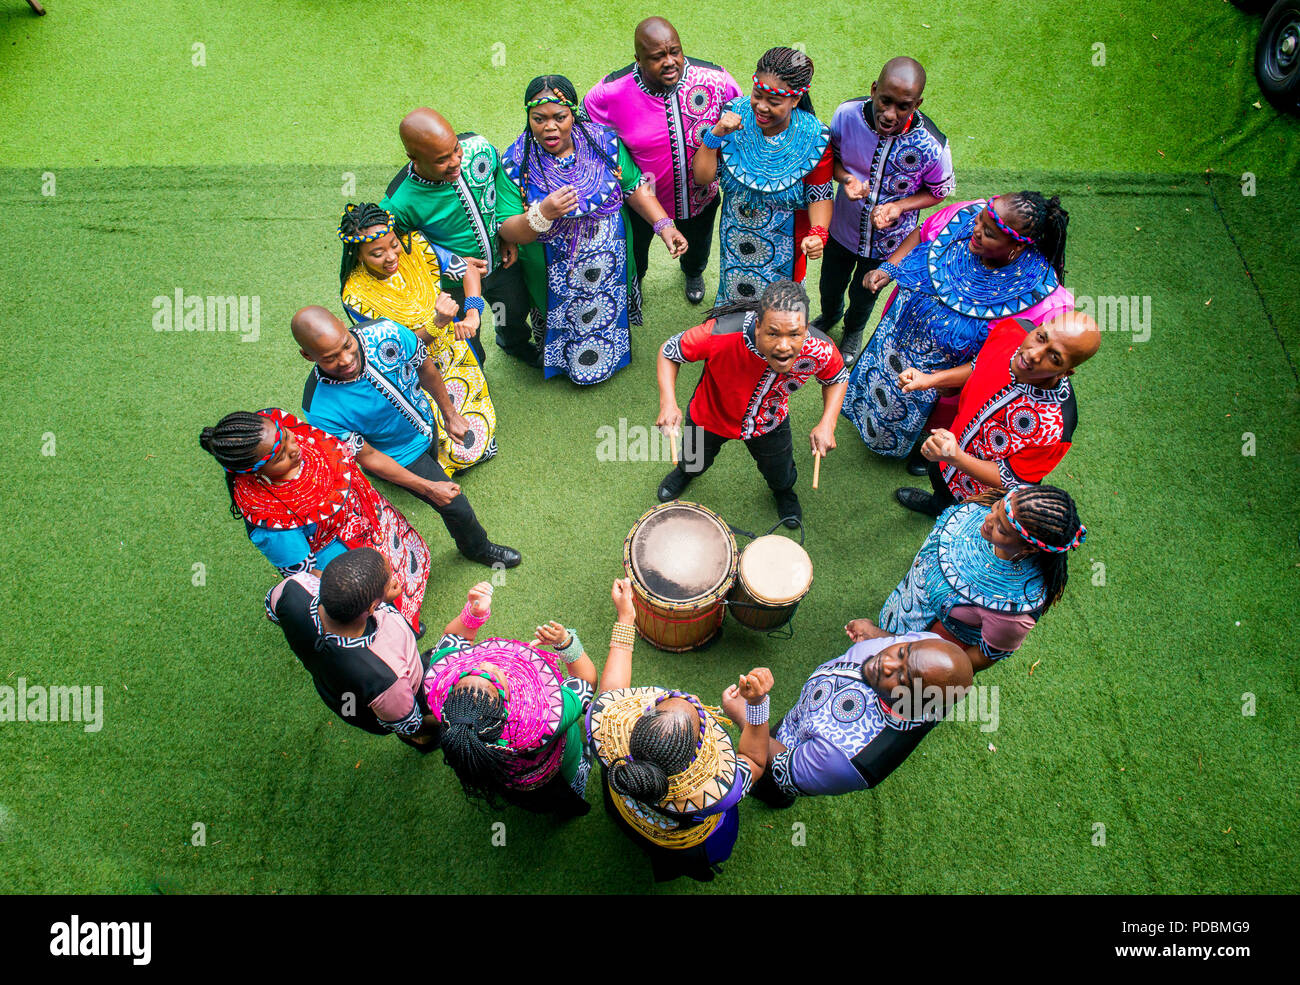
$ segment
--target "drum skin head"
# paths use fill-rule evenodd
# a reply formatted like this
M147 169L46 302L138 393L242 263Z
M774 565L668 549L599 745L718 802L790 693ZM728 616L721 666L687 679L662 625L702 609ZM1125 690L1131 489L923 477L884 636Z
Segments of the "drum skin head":
M813 575L811 558L795 540L774 534L757 538L746 547L740 557L739 576L749 594L757 601L778 605L795 601L803 597L810 588Z
M646 517L634 535L631 547L631 564L637 580L647 591L660 598L676 602L688 602L713 592L730 578L734 546L727 531L715 516L689 504L672 503Z

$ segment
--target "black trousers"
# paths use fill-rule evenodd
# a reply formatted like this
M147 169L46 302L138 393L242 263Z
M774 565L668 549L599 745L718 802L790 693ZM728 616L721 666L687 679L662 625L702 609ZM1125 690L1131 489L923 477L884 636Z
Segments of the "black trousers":
M933 494L936 504L945 509L957 503L956 499L942 475L940 469L940 463L929 460L928 465L929 478L933 488Z
M744 440L744 444L773 492L782 493L792 489L798 478L793 453L791 430L788 416L779 426L764 435ZM723 445L729 440L693 423L688 411L683 422L683 446L677 471L691 479L706 471L712 464Z
M467 497L462 492L444 506L439 505L431 499L417 493L412 493L430 505L437 511L462 555L472 559L480 556L489 544L488 538ZM406 467L411 472L427 480L437 482L448 482L452 481L438 463L435 445Z
M688 249L679 259L680 268L686 276L702 276L708 264L713 237L714 222L720 201L720 193L705 208L700 214L692 218L675 220L676 227L688 241ZM654 235L653 226L629 208L627 213L629 222L633 256L636 267L638 281L642 281L648 268L648 257L651 241L658 238Z
M532 305L520 264L517 260L510 268L500 266L482 281L483 297L491 312L495 328L496 344L508 354L531 365L540 365L540 353L533 339L529 319ZM482 366L485 361L485 354L480 335L469 341ZM447 284L447 289L462 305L465 297L463 283ZM481 314L481 320L486 324L487 312Z
M863 331L870 317L878 294L867 289L861 283L866 274L880 266L883 260L862 258L842 245L832 236L827 242L821 261L819 288L821 311L820 328L827 333L844 317L844 334ZM849 299L848 312L844 312L843 302L846 286Z

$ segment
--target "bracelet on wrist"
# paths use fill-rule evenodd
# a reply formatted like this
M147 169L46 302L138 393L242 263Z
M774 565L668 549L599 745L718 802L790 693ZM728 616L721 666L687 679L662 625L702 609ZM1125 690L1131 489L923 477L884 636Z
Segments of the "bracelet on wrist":
M623 647L630 651L634 649L636 638L636 631L632 625L621 623L615 623L611 635L610 647Z
M657 221L653 225L653 233L658 236L662 231L664 229L670 226L675 226L675 222L672 218L665 216L665 217Z
M467 601L460 615L461 621L468 630L476 630L486 623L490 617L490 608L481 615L477 614L474 609L473 603Z
M703 131L701 135L701 144L712 149L720 149L727 141L730 137L720 137L710 128Z
M745 712L746 716L746 723L752 725L759 726L767 724L770 716L770 703L769 696L765 695L761 702L756 705L747 703Z
M535 232L542 233L549 231L554 221L546 218L541 211L540 204L535 203L530 205L525 215L529 225Z
M467 313L471 310L478 311L481 316L485 309L486 305L482 296L465 296L464 306Z
M827 242L829 238L829 232L825 226L817 225L810 228L807 234L818 237L824 246Z
M572 663L582 658L586 653L575 630L569 630L569 640L564 645L553 650L567 664Z

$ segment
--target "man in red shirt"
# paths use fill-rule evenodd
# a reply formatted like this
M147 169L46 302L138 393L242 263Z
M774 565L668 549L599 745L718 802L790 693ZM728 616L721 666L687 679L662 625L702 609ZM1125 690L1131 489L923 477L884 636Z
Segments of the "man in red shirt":
M849 378L839 351L825 334L808 328L808 297L802 285L784 279L768 285L758 302L741 302L714 309L704 323L668 339L661 348L657 370L661 407L656 424L672 436L684 419L674 394L679 367L684 362L705 361L704 371L690 401L684 423L681 462L661 483L657 495L661 503L678 498L690 481L708 469L726 440L742 439L777 500L778 514L788 528L797 527L803 513L793 488L797 479L788 414L788 396L814 376L823 387L824 412L809 436L812 452L823 455L835 446L834 431Z
M1077 406L1069 376L1100 347L1100 333L1092 317L1076 312L1065 312L1037 327L1025 320L1010 317L994 323L981 350L971 363L929 375L910 367L898 375L903 392L931 388L962 388L952 430L934 429L921 447L922 455L929 460L933 496L915 488L897 489L895 496L907 508L936 518L947 507L998 486L1009 491L1023 485L1040 483L1062 459L1070 447L1077 420Z

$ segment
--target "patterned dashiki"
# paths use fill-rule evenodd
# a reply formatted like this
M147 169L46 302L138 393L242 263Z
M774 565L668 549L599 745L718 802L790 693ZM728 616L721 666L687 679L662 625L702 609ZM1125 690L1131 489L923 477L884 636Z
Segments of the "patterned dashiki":
M537 790L559 773L579 799L584 797L593 759L586 742L585 716L595 691L589 683L565 673L560 659L555 654L514 641L491 639L476 643L450 632L442 637L432 655L424 686L431 713L440 717L444 701L464 670L472 670L479 659L491 663L492 649L507 646L522 658L501 669L510 685L518 673L529 672L543 685L546 699L542 707L533 708L527 720L520 720L518 705L506 702L508 719L503 735L515 756L509 767L513 788L522 792Z
M630 362L629 325L641 325L640 292L629 255L622 201L643 182L641 172L614 131L607 126L587 124L585 129L595 140L589 142L583 128L575 125L572 131L574 152L558 160L522 134L502 156L502 165L511 183L498 199L501 219L523 214L526 208L566 184L574 184L580 201L575 209L538 237L544 263L536 263L536 250L521 249L521 262L535 303L545 303L544 377L566 374L577 384L591 384L604 381ZM531 147L526 176L528 188L522 189L525 146Z
M1047 590L1033 559L1014 563L997 557L991 544L979 530L991 507L975 503L963 503L944 510L919 550L905 578L888 597L879 614L878 625L889 634L927 631L936 620L964 646L978 645L984 655L994 662L1015 652L1043 609Z
M889 457L906 457L920 435L939 395L933 389L903 393L896 377L908 366L930 374L971 360L985 341L992 320L1020 314L1037 325L1073 306L1073 295L1060 284L1052 266L1037 249L1025 249L1013 263L990 269L967 248L977 217L987 202L979 201L951 205L933 214L921 224L920 243L896 266L888 265L898 284L870 341L853 368L842 412L852 421L871 450Z
M688 57L679 81L669 90L653 91L635 63L610 74L590 90L582 101L591 120L614 128L642 172L651 179L658 199L670 219L696 217L719 191L717 181L705 187L693 183L692 162L703 131L716 123L725 104L742 93L727 70L708 62Z
M778 427L789 415L789 397L812 377L824 387L847 381L849 374L834 343L822 333L811 329L789 372L776 373L759 352L755 340L757 312L735 312L707 322L667 339L660 350L664 357L679 364L703 360L706 366L687 409L692 422L721 437L746 440L764 435Z
M303 458L298 477L284 483L268 483L250 475L234 475L233 502L244 519L249 538L284 577L324 569L330 560L350 549L368 545L383 554L401 581L402 593L395 606L414 628L419 626L419 614L430 573L431 559L426 543L405 517L372 487L354 460L362 440L353 434L342 440L277 409L260 412L294 435Z
M342 294L342 305L353 323L389 318L417 333L424 331L431 337L426 347L442 375L454 408L470 423L465 442L456 442L448 435L440 408L433 408L438 424L438 463L449 476L495 454L496 415L484 374L468 341L456 339L454 321L439 329L435 321L435 306L440 292L442 269L437 252L419 231L410 233L409 250L403 249L396 272L381 281L360 260L346 282Z
M829 130L814 115L795 109L785 130L771 138L761 134L748 97L740 95L723 108L739 115L744 125L727 139L719 153L719 177L723 195L720 224L720 283L715 304L757 299L768 284L781 279L803 280L806 270L806 257L798 247L810 227L807 209L812 202L831 201L834 195L833 166Z
M882 137L874 130L874 112L871 97L862 97L842 103L836 110L830 126L831 140L838 160L846 170L870 188L867 200L851 201L841 185L836 195L830 233L846 249L864 258L887 259L918 225L919 213L915 210L903 212L892 228L876 229L870 215L875 205L898 201L925 191L942 200L956 188L948 139L926 115L917 110L905 133Z
M458 134L463 153L461 174L451 182L430 181L415 173L413 164L408 162L390 183L380 205L392 213L403 231L420 230L429 242L445 248L460 257L474 257L487 261L489 274L499 266L497 199L501 185L509 182L500 168L497 151L489 141L474 133ZM451 286L455 271L443 266L444 290Z
M1069 449L1077 421L1077 404L1069 377L1063 378L1055 388L1041 388L1014 380L1011 364L1027 333L1036 329L1030 322L1008 319L996 322L972 366L972 374L962 389L952 430L962 450L976 458L997 463L1001 486L1010 491L1027 484L1040 482L1059 463ZM939 471L957 500L971 499L989 487L945 462Z
M775 737L787 748L772 758L769 769L778 788L790 796L838 795L875 787L903 762L936 723L928 720L907 720L896 713L861 676L864 662L884 648L902 642L942 638L927 632L910 632L904 635L864 640L853 645L846 653L819 666L804 684L798 699L782 720Z

